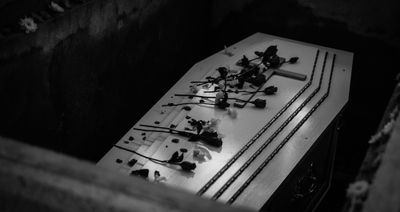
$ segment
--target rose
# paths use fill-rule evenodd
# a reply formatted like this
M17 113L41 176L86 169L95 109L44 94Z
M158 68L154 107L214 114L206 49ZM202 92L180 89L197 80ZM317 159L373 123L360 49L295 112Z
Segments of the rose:
M225 95L223 91L220 91L216 94L215 99L215 103L217 104L222 101L224 100Z
M258 74L253 78L252 83L252 84L256 86L260 86L267 81L266 78L267 77L263 74Z
M180 165L183 171L187 171L189 172L195 169L196 168L196 164L195 163L187 162L189 161L184 161L181 163L177 165Z
M299 58L297 57L293 57L289 59L288 63L293 64L297 62Z
M222 79L225 79L228 73L228 72L227 68L223 67L219 67L218 69L217 67L217 70L219 73Z
M243 55L242 59L239 60L236 64L239 66L245 67L249 67L250 66L250 62L248 58L244 55Z
M265 88L263 92L267 95L272 95L276 93L277 91L277 87L275 86L269 86Z
M205 131L200 135L200 139L205 143L211 146L217 147L221 147L223 142L222 143L222 139L218 137L218 133L216 132L209 132Z
M130 175L134 176L138 176L142 178L147 179L149 174L149 169L138 169L140 170L135 170L131 171Z
M225 82L224 81L220 81L218 84L218 89L222 89L221 90L225 89ZM217 87L214 88L217 89Z
M172 155L170 159L166 162L168 163L172 163L170 164L177 163L178 163L182 161L184 157L184 155L183 155L184 153L182 153L179 155L178 151L175 151Z
M194 85L190 85L190 89L191 93L195 93L195 94L199 91L198 87Z
M228 106L229 108L229 103L227 103L228 97L228 93L224 91L220 91L216 94L215 99L215 105L220 108L223 109L227 108Z
M237 85L236 83L237 88L242 89L244 85L245 81L243 78L239 78L238 81Z
M259 98L255 99L255 100L250 103L252 103L256 106L254 107L261 108L265 108L266 106L266 100L262 99L258 99Z
M263 57L263 61L264 59L266 60L270 58L272 56L276 55L277 51L278 51L277 46L278 45L271 45L273 46L269 46L264 52Z
M276 55L272 55L274 56L270 56L272 57L266 61L267 62L263 64L266 65L268 67L274 68L278 68L282 63L284 61L282 61L283 59Z
M218 108L223 109L225 109L231 105L226 101L221 101L215 104Z

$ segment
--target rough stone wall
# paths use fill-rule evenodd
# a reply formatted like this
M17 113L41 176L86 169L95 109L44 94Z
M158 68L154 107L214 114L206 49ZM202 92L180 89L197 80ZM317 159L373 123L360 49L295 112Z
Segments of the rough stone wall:
M208 5L204 1L122 0L98 0L66 13L50 22L40 25L39 31L32 34L18 34L0 39L0 95L1 99L0 114L0 133L42 146L89 159L96 160L116 142L140 116L197 60L202 47L205 29L204 22ZM199 51L191 54L192 49Z
M300 4L312 9L313 13L317 16L331 19L345 23L351 31L367 36L380 38L398 46L400 46L400 5L398 0L370 0L366 1L360 0L352 0L348 1L344 0L331 0L327 1L309 0L297 0Z
M344 24L348 30L354 33L383 40L397 46L400 46L400 3L396 0L371 0L367 1L359 0L326 0L322 1L318 0L287 0L281 1L271 0L267 1L247 0L233 0L228 3L223 0L214 0L214 6L213 21L215 26L223 22L224 18L230 14L234 14L240 16L241 13L253 11L257 6L259 10L264 10L263 17L259 16L258 17L280 22L276 18L282 16L286 18L295 16L297 20L292 20L289 24L298 25L304 20L302 16L309 15L305 11L309 10L317 19L324 18ZM254 14L248 14L248 16L254 16Z

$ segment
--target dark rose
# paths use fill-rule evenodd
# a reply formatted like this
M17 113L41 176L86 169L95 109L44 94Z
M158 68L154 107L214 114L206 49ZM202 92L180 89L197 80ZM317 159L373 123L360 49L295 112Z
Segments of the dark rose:
M219 101L216 105L217 107L221 109L225 109L231 105L226 101Z
M185 106L181 108L186 111L190 111L192 108L189 106Z
M294 57L290 58L288 62L291 64L293 64L297 62L299 58L297 57Z
M281 65L281 61L282 61L280 57L276 55L272 56L267 62L268 62L266 66L272 68L277 68Z
M236 84L236 87L240 89L242 89L244 85L245 81L244 79L240 78L238 80L238 84Z
M276 93L277 91L277 87L275 86L269 86L265 88L263 92L267 95L272 95Z
M239 66L246 67L250 66L250 62L248 58L244 55L243 55L242 59L239 60L236 64Z
M188 141L195 142L195 141L199 141L200 140L200 136L195 134L193 134L193 135L189 137Z
M277 54L278 48L277 50L277 45L273 45L271 46L270 46L264 51L263 58L264 59L266 60L273 56Z
M266 78L264 74L259 74L255 76L252 82L252 84L256 86L260 86L264 83L266 82Z
M194 163L189 162L187 161L183 161L183 162L179 164L181 166L182 170L187 171L191 171L195 169L196 168L196 164Z
M217 147L223 146L222 145L222 139L218 137L218 133L214 132L212 132L204 131L201 135L201 140L205 143L212 146Z
M128 161L127 165L131 167L132 167L136 164L137 160L136 159L132 159Z
M262 99L255 99L252 103L256 106L254 107L261 108L265 108L266 106L266 100Z
M182 161L183 159L183 153L179 155L178 151L175 151L171 157L167 162L170 163L178 163Z
M135 170L130 173L130 175L134 176L138 176L143 178L146 179L148 178L149 170L150 169L138 169L140 170Z
M154 173L154 178L159 178L161 176L159 172L159 171L156 170Z
M219 73L222 79L225 79L228 73L228 72L227 68L223 67L219 67L218 69L217 67L217 70Z

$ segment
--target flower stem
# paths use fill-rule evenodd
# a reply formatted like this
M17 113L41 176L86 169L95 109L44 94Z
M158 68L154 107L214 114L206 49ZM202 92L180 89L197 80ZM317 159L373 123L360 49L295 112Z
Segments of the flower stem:
M183 105L198 104L212 105L216 105L215 104L209 103L193 102L188 102L186 103L181 103L175 104L171 103L162 105L162 107L166 107L177 106Z
M261 57L255 57L257 58L250 59L249 62L259 59L263 58Z
M172 128L157 126L142 124L138 125L140 126L153 128L160 129L165 129L170 131L170 132L174 131L172 132L181 133L186 133L185 131L177 130Z
M193 97L206 98L215 99L216 97L203 96L199 95L185 94L175 94L175 96L189 97ZM228 100L233 100L240 101L244 102L245 100L237 98L228 98ZM205 103L201 103L199 104L203 104Z

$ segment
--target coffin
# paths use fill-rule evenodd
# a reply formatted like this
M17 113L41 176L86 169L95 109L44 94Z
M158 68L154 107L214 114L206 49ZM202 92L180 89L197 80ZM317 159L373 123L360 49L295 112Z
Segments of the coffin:
M302 211L313 210L329 188L335 150L336 137L341 114L348 100L352 67L353 53L296 41L260 33L257 33L197 63L121 138L97 164L127 175L136 170L145 169L149 170L148 180L189 191L196 195L222 202L227 204L244 206L252 209L266 211L278 211L291 210ZM242 89L234 87L230 88L229 99L230 109L222 109L212 105L215 101L215 83L199 83L220 77L217 68L224 67L232 74L240 73L241 67L236 64L245 55L248 59L257 58L256 51L263 52L268 46L276 46L278 50L277 55L282 58L299 57L296 63L283 63L279 68L262 70L263 65L260 60L253 60L253 64L260 64L261 72L268 80L259 87L245 81ZM196 133L190 123L192 119L208 121L212 120L218 123L216 130L223 142L221 147L210 145L201 140L191 141L186 136L165 132L151 132L136 129L164 130L159 128L170 128L181 131ZM180 166L162 163L147 159L140 155L164 161L170 159L174 152L184 155L182 160L197 164L193 171L183 171ZM274 95L266 95L261 91L270 86L276 86L278 90ZM256 108L252 102L256 99L266 100L266 108ZM209 98L176 96L177 93L211 97ZM162 178L154 179L156 170ZM253 93L235 92L235 90L245 90ZM248 103L236 99L250 100ZM194 104L201 101L208 104ZM158 127L147 127L142 125L149 125Z

